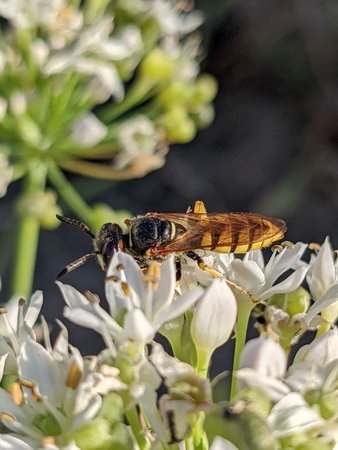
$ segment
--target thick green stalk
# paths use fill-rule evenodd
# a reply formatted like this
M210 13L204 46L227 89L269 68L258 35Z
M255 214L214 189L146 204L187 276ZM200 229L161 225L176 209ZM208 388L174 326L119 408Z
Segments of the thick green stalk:
M237 370L239 365L239 361L242 350L245 344L249 319L251 311L255 305L251 300L242 298L238 302L238 314L236 331L235 350L234 354L232 376L231 387L230 400L232 400L236 393L236 379L235 374Z
M25 214L21 213L19 219L16 242L16 246L12 284L12 295L24 297L26 299L30 296L32 289L38 243L40 226L38 218L29 213ZM33 195L44 191L46 176L46 170L45 166L39 163L33 163L27 173L24 182L22 196Z
M140 450L146 450L150 448L150 445L147 439L145 438L144 433L142 429L137 411L135 407L134 408L128 409L125 413L126 417L131 428L133 432L133 434L139 446Z
M59 194L74 213L90 226L92 225L92 212L90 207L71 184L69 182L57 165L51 161L48 167L48 177L50 181L54 186Z

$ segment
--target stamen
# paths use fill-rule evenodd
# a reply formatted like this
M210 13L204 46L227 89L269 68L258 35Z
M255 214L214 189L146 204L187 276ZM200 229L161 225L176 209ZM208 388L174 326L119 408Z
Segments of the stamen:
M144 276L145 282L150 285L150 289L155 290L157 289L160 278L160 266L158 262L154 261L152 261L149 265L148 269Z
M116 282L120 281L120 278L118 276L114 275L111 275L106 277L106 281L109 281Z
M43 438L41 443L43 447L50 445L56 445L56 440L54 436L47 436Z
M68 372L68 374L66 380L66 386L74 390L79 386L81 380L82 374L82 370L81 372L79 365L75 362L77 361L73 361Z
M14 416L13 416L8 413L6 413L2 412L1 414L0 412L0 419L1 421L5 421L12 422L12 423L16 422L16 420Z
M121 271L125 269L125 264L121 263L119 263L118 265L117 263L116 270Z
M18 406L20 406L24 404L24 397L23 393L22 388L19 382L13 382L10 387L9 391L11 395L13 402Z
M43 399L40 393L39 393L37 384L36 384L29 380L23 379L22 379L17 382L20 384L20 385L27 388L31 391L33 399L37 402L42 403Z
M84 294L85 298L90 302L88 303L94 304L98 304L100 303L100 299L98 295L91 292L91 291L88 290L84 292Z
M132 294L131 290L129 286L126 282L121 282L121 286L122 290L126 296L131 296Z

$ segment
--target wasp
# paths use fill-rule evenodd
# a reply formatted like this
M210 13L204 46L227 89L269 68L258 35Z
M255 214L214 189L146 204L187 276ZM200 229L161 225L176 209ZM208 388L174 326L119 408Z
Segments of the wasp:
M118 224L110 223L103 224L96 237L84 223L73 219L57 215L58 220L76 227L88 234L93 240L94 250L69 264L58 274L57 279L84 264L88 259L97 258L102 268L106 270L113 255L118 251L123 251L133 256L141 267L147 267L147 263L151 260L163 260L171 254L179 254L183 253L195 260L202 268L203 262L201 257L195 253L195 250L204 250L222 253L236 253L240 254L270 246L274 242L282 239L286 230L286 223L279 219L267 217L259 214L238 212L207 213L203 201L196 201L193 209L189 209L186 213L162 213L150 212L145 215L125 220L127 232L123 233L122 229Z

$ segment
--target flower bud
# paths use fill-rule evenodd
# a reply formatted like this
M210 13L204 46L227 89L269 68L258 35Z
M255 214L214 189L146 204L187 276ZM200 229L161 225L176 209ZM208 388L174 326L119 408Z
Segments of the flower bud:
M59 207L56 202L56 195L53 190L48 190L44 192L28 193L22 196L17 203L16 208L19 215L25 216L29 216L33 217L39 221L40 225L44 228L49 229L54 229L61 223L57 220L56 215L61 213L61 209Z
M150 81L154 83L162 83L172 79L176 69L176 64L174 60L163 50L161 48L157 47L145 56L140 65L140 71L141 75L145 80Z
M186 111L183 107L177 106L168 111L162 115L158 119L158 123L164 128L166 135L167 139L171 142L182 143L190 142L194 137L196 133L196 127L193 121L189 116Z
M214 350L226 342L229 338L233 330L236 321L237 311L237 305L235 297L233 293L226 283L222 280L216 278L207 289L204 296L199 301L193 314L190 331L193 341L196 347L198 366L201 370L206 370L211 356Z
M95 203L92 208L92 222L94 226L94 229L98 230L103 224L109 222L113 223L117 223L121 226L124 226L124 220L131 217L131 213L126 210L116 210L112 209L109 205L102 203Z
M186 106L193 93L193 90L191 84L185 83L181 81L175 81L167 86L158 94L155 101L166 109L170 109L178 105Z
M217 93L217 83L215 79L212 75L206 74L202 74L196 81L194 88L194 94L192 97L190 104L191 107L194 108L206 103L210 103L215 97Z
M287 362L286 354L280 345L275 340L268 336L261 336L251 340L246 343L241 353L239 365L240 368L251 368L257 371L261 375L266 375L275 378L280 378L285 374Z
M314 363L319 366L323 366L328 364L334 360L338 358L338 334L337 327L327 332L314 339L311 344L303 346L297 353L295 357L295 362L310 362Z
M291 316L298 314L303 313L307 311L310 305L310 295L307 290L300 286L292 292L283 294L274 294L269 300L269 304L275 306L289 314Z

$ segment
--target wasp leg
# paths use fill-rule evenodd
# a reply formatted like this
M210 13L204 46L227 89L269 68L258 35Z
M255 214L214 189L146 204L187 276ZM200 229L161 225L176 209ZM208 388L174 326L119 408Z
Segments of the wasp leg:
M64 276L66 274L76 269L84 264L90 259L95 257L96 258L99 254L99 252L95 251L94 252L84 255L76 260L75 260L70 263L63 269L59 272L56 278L57 280Z
M57 214L56 216L58 220L59 220L64 223L71 225L83 231L87 234L93 239L95 238L95 236L90 230L88 226L81 222L77 220L59 215Z
M199 268L205 271L213 277L216 278L223 278L222 274L216 270L210 267L204 262L203 258L193 251L190 251L185 253L188 257L197 262L197 264Z
M219 272L217 270L210 267L204 262L203 258L199 256L199 255L192 251L190 251L185 253L188 257L196 261L199 267L200 268L205 271L213 277L216 278L223 278L230 288L234 289L245 295L249 297L253 303L257 303L260 301L255 298L254 297L252 293L244 288L233 282L224 278L224 276Z

